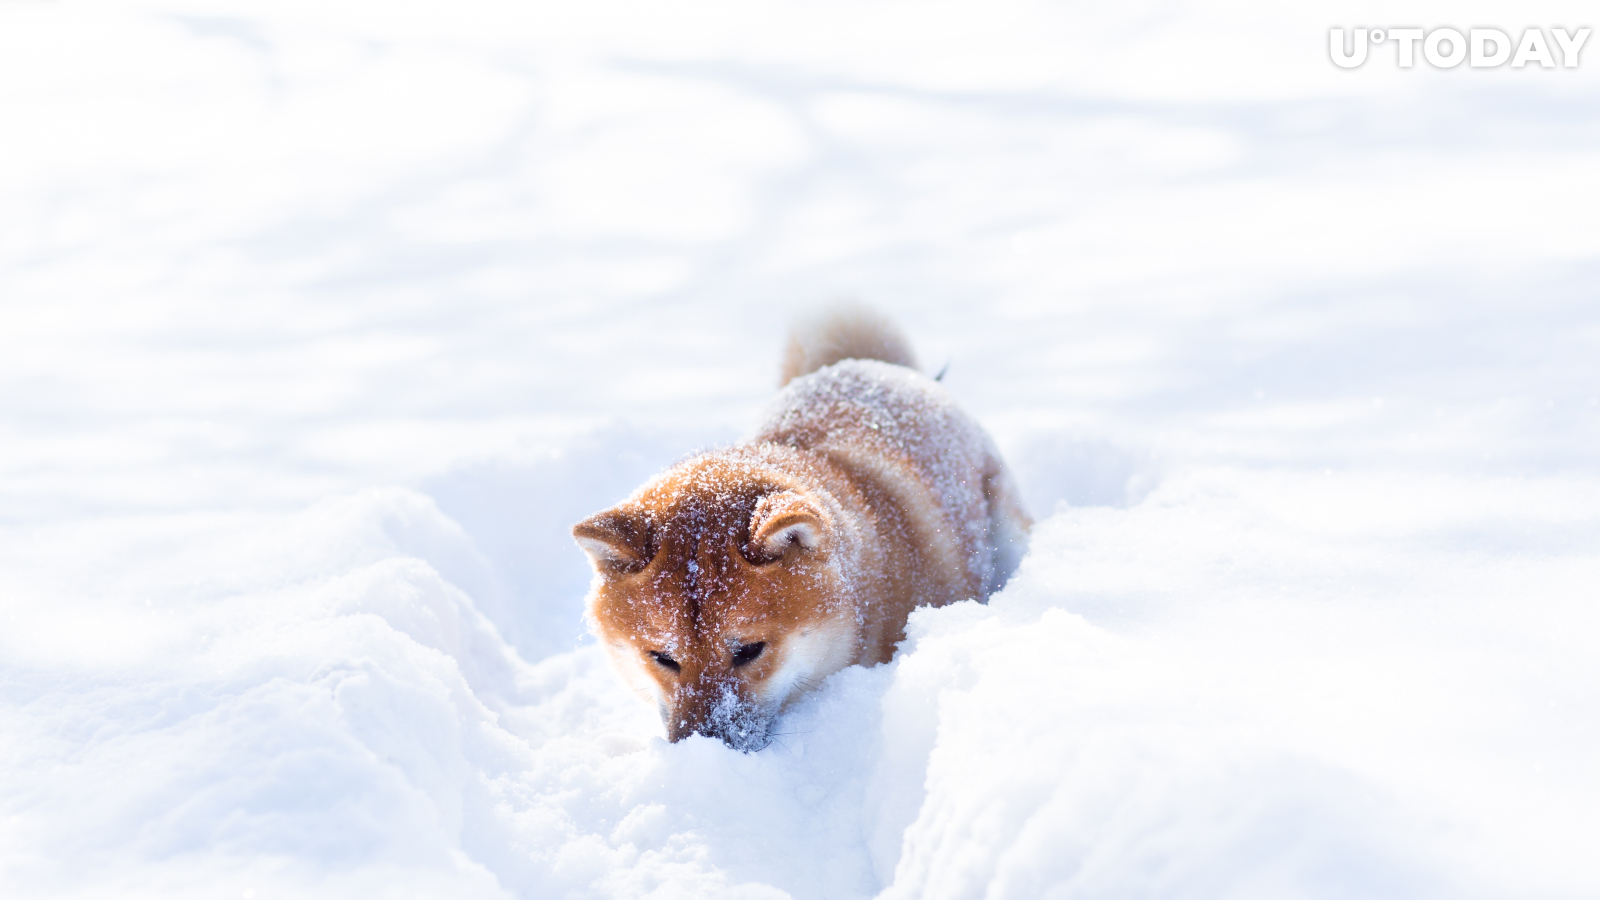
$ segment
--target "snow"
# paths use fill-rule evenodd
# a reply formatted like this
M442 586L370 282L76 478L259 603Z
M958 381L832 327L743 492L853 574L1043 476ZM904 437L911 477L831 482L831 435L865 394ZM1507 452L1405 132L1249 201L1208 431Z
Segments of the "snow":
M247 0L0 4L0 823L0 893L8 897L1576 897L1600 894L1600 777L1591 758L1600 738L1600 431L1595 68L1439 70L1328 62L1327 28L1427 24L1515 29L1586 22L1577 4L1408 6L1405 23L1377 4L1143 3L1099 10L1043 3L312 3ZM859 295L903 324L925 364L997 441L1039 523L1019 572L992 603L919 611L893 664L843 670L779 721L780 743L747 755L700 737L669 745L583 632L584 559L566 531L676 459L747 433L773 396L783 327L807 302Z

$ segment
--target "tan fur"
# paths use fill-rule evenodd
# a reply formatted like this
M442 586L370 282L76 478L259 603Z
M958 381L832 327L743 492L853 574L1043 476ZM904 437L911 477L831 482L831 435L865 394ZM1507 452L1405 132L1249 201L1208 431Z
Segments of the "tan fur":
M1004 584L1021 557L1029 524L992 443L936 383L908 368L878 360L843 358L805 368L845 347L891 347L897 360L910 358L902 337L882 320L850 311L813 333L852 335L824 352L802 351L763 427L741 444L688 459L653 479L623 503L575 525L574 535L591 557L596 575L588 601L590 623L626 680L659 704L669 740L703 732L745 749L764 747L772 720L788 702L843 666L889 661L913 607L984 598Z

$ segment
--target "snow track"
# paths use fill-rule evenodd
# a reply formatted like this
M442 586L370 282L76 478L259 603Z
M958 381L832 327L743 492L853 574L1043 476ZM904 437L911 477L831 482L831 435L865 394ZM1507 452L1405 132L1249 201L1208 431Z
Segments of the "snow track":
M736 5L203 3L0 5L0 501L0 896L42 897L1557 898L1598 894L1600 695L1600 435L1595 72L1337 70L1321 55L1348 8L1257 4L1205 12L1166 3L1101 13L1043 4ZM584 561L566 530L677 458L742 434L774 392L780 338L792 309L837 293L857 294L903 322L923 359L1002 446L1038 522L1029 557L993 602L919 611L893 664L844 670L781 719L773 747L745 755L702 737L668 745L583 632ZM1499 27L1572 22L1567 7L1522 7ZM1476 25L1442 4L1421 19Z

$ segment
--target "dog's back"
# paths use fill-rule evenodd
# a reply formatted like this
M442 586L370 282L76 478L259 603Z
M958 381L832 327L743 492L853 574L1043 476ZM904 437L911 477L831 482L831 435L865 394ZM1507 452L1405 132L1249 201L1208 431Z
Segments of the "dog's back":
M917 372L909 342L890 321L862 307L847 304L798 321L791 330L783 362L782 391L750 442L771 442L817 453L884 494L896 514L890 529L909 551L920 555L915 567L923 574L914 600L917 605L938 605L958 599L983 598L1002 587L1022 558L1029 522L1000 457L984 430L961 410L941 385Z

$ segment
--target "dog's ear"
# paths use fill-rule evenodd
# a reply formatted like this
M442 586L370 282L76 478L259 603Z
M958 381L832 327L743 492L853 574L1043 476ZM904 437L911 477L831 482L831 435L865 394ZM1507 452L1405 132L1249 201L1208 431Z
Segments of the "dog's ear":
M779 560L792 550L817 551L826 545L829 521L820 508L801 494L793 491L784 491L763 497L755 504L750 525L750 537L746 554L752 562L765 563Z
M654 557L653 530L647 517L639 510L630 509L624 506L602 511L575 525L572 530L575 540L588 555L599 572L635 572L644 569Z

